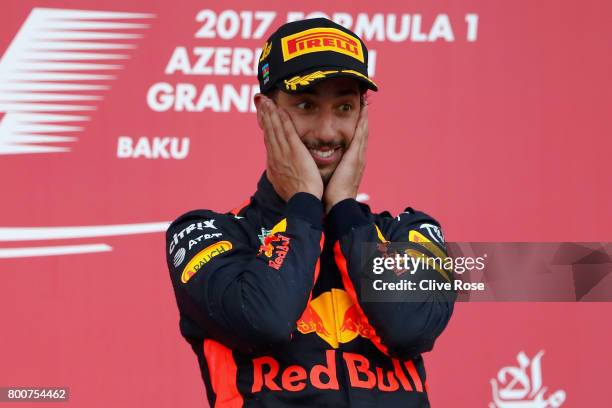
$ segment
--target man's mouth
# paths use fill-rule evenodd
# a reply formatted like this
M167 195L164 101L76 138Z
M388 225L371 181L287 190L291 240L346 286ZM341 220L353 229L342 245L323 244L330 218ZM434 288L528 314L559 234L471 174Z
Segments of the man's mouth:
M317 165L326 165L335 162L341 154L341 150L340 146L335 148L310 149L309 150Z

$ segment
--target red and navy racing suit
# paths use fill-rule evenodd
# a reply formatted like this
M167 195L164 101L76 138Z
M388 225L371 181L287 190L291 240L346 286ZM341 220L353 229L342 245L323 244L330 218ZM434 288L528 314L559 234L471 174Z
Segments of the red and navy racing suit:
M378 302L362 301L363 270L360 266L364 242L407 241L414 233L422 241L435 242L438 249L445 251L438 223L426 214L409 209L395 218L388 213L372 214L368 206L351 199L340 201L325 217L321 201L309 193L296 193L286 204L276 193L264 173L250 202L241 209L222 214L207 210L195 210L181 216L168 228L166 250L168 266L180 313L180 331L197 356L211 407L310 407L321 406L344 407L428 407L428 387L421 353L432 350L434 342L446 326L452 314L455 297L433 292L423 301L401 302ZM449 280L433 269L428 278L443 282Z

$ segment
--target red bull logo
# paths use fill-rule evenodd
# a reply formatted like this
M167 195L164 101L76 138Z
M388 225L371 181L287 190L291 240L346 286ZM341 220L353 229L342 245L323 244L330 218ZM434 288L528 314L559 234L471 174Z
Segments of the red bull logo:
M280 234L276 234L281 241L276 244L274 248L273 258L269 262L269 266L277 270L279 270L283 263L289 251L290 240L291 239L279 233Z
M275 235L270 235L264 238L264 243L260 246L259 250L258 255L262 255L262 254L269 258L271 258L273 254L274 248L275 247L271 244L274 242L279 242L280 238Z
M264 356L253 359L253 381L251 392L256 393L265 390L298 392L303 390L309 385L315 388L325 390L339 390L339 384L337 374L336 350L325 350L325 362L313 365L309 370L299 365L291 365L281 370L280 364L274 357ZM401 362L396 359L391 359L393 369L386 369L382 367L373 367L370 361L365 357L357 353L341 352L342 357L346 370L341 370L348 373L349 385L354 388L375 389L384 392L406 391L411 392L424 392L424 387L412 360Z
M358 307L344 290L335 288L323 293L310 301L301 317L297 322L296 326L298 331L303 334L315 333L334 348L338 348L340 343L347 343L353 340L358 336L366 338L372 338L375 334L374 330Z
M367 321L364 316L360 311L357 305L353 304L345 313L342 321L342 325L340 329L341 332L352 332L356 333L361 336L366 338L370 338L375 335L374 331L372 327Z
M270 262L270 266L274 267L275 269L279 269L288 251L288 247L290 240L289 238L279 233L286 231L287 224L287 220L284 218L276 224L270 231L266 231L268 235L259 238L262 239L262 244L259 249L258 255L264 255L268 258L272 258L275 250L278 244L280 243L286 248L278 248L279 252L278 256L283 257L277 262L273 262L275 259ZM271 264L274 263L274 266ZM262 230L262 232L266 230Z
M269 260L268 265L273 268L279 270L283 263L289 251L289 247L291 239L282 234L278 233L277 234L268 236L264 238L264 243L260 247L258 254L262 254L271 259Z
M324 321L323 320L315 308L314 309L309 303L303 314L300 319L297 323L297 330L303 334L314 333L318 334L323 338L331 336L325 327Z

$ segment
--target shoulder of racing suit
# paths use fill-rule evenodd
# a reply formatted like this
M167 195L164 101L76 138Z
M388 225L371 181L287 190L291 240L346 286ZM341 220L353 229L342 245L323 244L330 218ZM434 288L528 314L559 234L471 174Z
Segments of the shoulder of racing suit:
M171 224L166 233L166 249L167 263L181 316L181 331L187 339L194 342L204 338L212 338L231 348L246 351L268 348L289 342L297 320L305 308L313 284L317 261L320 253L322 203L311 194L299 193L289 200L281 220L268 232L261 243L257 228L258 214L254 212L252 217L218 213L208 210L189 211Z
M170 224L165 235L165 250L167 262L181 315L180 324L181 333L195 348L205 335L202 329L210 324L204 314L194 311L200 307L198 300L192 301L191 297L186 295L185 290L181 286L186 285L197 272L201 268L215 257L236 248L241 243L248 243L248 227L242 218L238 218L230 213L220 213L206 209L199 209L189 211L181 215Z
M410 207L406 207L403 212L394 217L387 211L375 215L375 222L382 229L390 233L394 240L416 241L418 237L427 242L432 242L445 249L445 240L440 223L435 219L429 215L423 212L415 210Z
M389 212L373 213L368 205L351 199L347 199L337 204L330 212L328 216L332 227L332 235L339 239L348 235L351 231L360 227L374 223L385 238L390 241L397 242L409 241L414 242L432 242L446 252L444 237L440 223L426 213L407 207L395 217Z
M211 245L227 241L230 247L237 242L248 244L249 240L249 228L247 223L243 222L241 217L226 213L219 213L205 209L199 209L190 211L180 216L170 224L166 232L166 251L168 262L176 267L180 266L185 259L189 260L194 254Z

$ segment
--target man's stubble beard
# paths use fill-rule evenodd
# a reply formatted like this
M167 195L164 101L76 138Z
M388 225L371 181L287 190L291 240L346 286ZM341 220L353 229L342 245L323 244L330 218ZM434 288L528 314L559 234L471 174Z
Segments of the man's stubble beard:
M337 167L337 165L334 169L328 170L330 169L325 169L322 171L320 171L320 174L325 188L333 175Z

